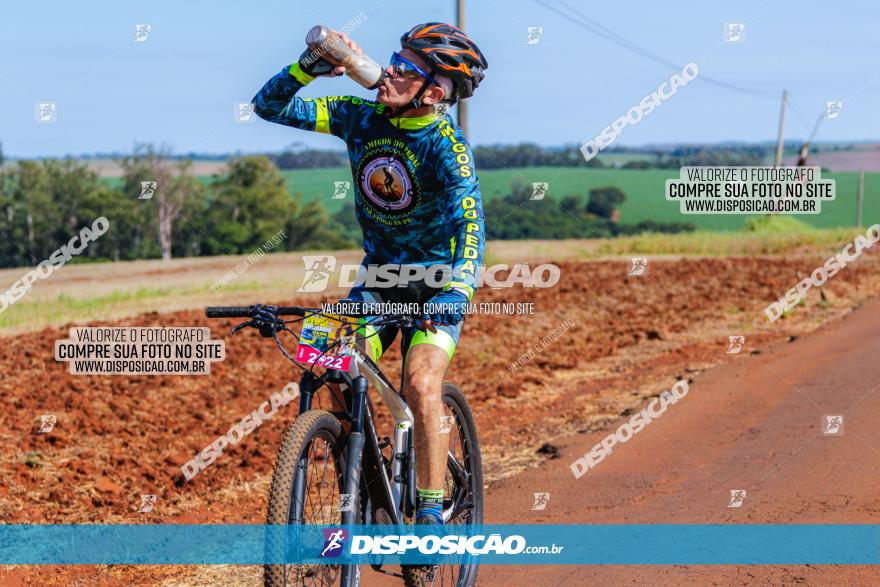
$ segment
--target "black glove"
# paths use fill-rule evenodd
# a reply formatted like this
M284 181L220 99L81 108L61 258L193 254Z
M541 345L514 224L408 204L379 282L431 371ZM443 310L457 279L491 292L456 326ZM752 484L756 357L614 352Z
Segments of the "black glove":
M302 71L309 75L314 77L325 76L337 77L341 74L333 74L333 70L336 66L319 55L318 52L307 47L300 57L298 63Z
M463 320L468 309L469 300L467 295L458 289L451 289L437 294L429 300L429 305L435 306L431 312L424 312L421 317L424 320L429 320L436 325L442 324L451 325L457 325Z

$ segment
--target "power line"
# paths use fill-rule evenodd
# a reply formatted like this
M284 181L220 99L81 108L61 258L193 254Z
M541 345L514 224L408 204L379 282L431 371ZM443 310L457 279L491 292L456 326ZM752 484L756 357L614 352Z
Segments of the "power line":
M792 108L799 119L804 126L804 128L808 130L811 128L809 122L807 118L804 114L802 109L798 105L800 101L796 102L791 94L789 96L791 102Z
M825 118L824 113L817 118L817 119L811 133L808 138L806 142L808 143L812 143L815 136L822 122Z
M810 133L805 142L809 144L813 142L813 140L819 129L823 120L825 120L825 111L823 110L815 121L811 126L807 117L799 114L806 129L811 129ZM794 102L791 102L796 112L800 110Z
M677 68L681 65L664 58L632 42L595 20L584 14L576 8L571 6L560 0L559 3L570 11L576 14L581 19L587 22L579 22L543 2L538 2L582 26L602 37L648 59L667 66Z
M558 14L567 20L584 28L597 35L618 45L627 50L657 63L678 69L680 65L654 53L647 49L630 41L618 33L585 15L577 9L560 0L559 3L572 12L576 13L579 19L542 0L533 0L537 3ZM740 86L709 77L702 74L697 78L707 83L760 98L776 100L777 98L767 93Z

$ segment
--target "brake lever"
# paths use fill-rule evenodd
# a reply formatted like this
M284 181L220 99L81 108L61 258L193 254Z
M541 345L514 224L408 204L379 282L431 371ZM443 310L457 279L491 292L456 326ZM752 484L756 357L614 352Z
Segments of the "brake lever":
M283 321L276 316L277 307L272 306L254 305L252 311L252 316L251 320L239 324L232 328L232 335L247 327L253 327L258 329L262 337L267 338L271 338L275 337L277 332L285 330L286 326Z
M267 338L273 338L279 330L284 330L285 326L283 321L276 316L277 306L266 306L258 304L252 307L252 319L240 327L250 326L258 329L262 337Z
M249 321L238 324L231 329L231 335L234 335L239 331L245 328L250 326L254 326L253 321Z

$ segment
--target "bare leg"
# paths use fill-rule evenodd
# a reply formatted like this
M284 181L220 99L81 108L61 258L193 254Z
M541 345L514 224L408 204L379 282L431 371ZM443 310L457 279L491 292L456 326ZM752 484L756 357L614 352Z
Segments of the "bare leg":
M446 414L442 402L442 383L450 360L445 350L430 344L419 344L409 350L406 360L406 382L405 395L407 403L413 412L414 419L418 488L443 489L444 485L448 447L448 433L440 433L441 417Z

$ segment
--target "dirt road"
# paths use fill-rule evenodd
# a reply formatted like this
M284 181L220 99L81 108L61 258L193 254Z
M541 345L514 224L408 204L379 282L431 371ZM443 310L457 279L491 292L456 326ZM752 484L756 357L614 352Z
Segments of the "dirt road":
M580 479L575 479L568 465L602 439L608 431L570 437L556 443L561 457L541 467L501 481L488 489L488 523L850 523L880 523L880 425L880 300L873 300L844 318L806 337L707 371L693 380L688 395ZM530 585L597 585L766 584L867 585L880 583L880 570L869 567L798 566L752 567L643 566L635 567L496 567L482 569L479 585L517 585L527 571ZM824 414L844 415L842 436L821 434ZM545 511L531 511L534 492L550 492L550 503ZM730 489L744 489L748 492L740 508L729 508Z
M480 299L489 302L535 302L535 314L518 316L474 315L452 367L475 412L483 450L489 522L586 523L629 522L873 522L879 508L869 483L877 478L877 432L870 429L878 399L869 386L878 384L878 302L849 313L861 300L880 297L880 258L872 252L830 282L784 319L769 325L762 308L818 265L815 253L765 258L656 260L645 278L627 279L625 261L560 262L562 278L557 288L537 291L487 289ZM277 351L255 333L228 336L232 321L211 322L194 309L88 323L131 326L211 326L214 339L226 340L227 357L208 377L142 376L73 376L53 357L54 341L69 337L66 326L3 337L0 354L0 523L263 523L275 449L294 415L292 408L278 414L189 483L183 480L179 466L291 380L291 370ZM482 569L480 585L565 584L726 583L758 579L771 584L815 579L815 583L878 583L867 569L653 568L528 568L527 583L510 566ZM228 565L212 567L107 565L0 567L0 585L238 585L260 585L260 568ZM689 395L580 480L574 480L569 464L681 375L694 379ZM539 351L518 371L507 368L570 318L575 324L560 343ZM820 437L818 429L822 414L845 414L844 436ZM394 345L383 360L393 381L398 375L399 349ZM748 490L743 508L727 509L730 489ZM532 512L533 492L550 491L548 510ZM741 355L726 354L730 334L748 338ZM38 434L41 413L58 416L52 433ZM159 496L155 510L138 513L143 493ZM317 304L318 298L268 299L277 303ZM384 584L381 575L366 573L365 586ZM378 424L391 425L380 410Z

